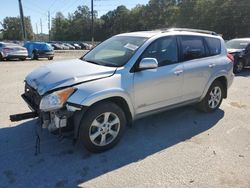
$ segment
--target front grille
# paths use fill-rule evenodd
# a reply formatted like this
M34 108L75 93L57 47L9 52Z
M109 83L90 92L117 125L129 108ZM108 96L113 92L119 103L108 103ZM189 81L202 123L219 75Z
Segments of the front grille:
M33 110L38 111L39 109L40 102L42 97L39 95L37 91L26 83L25 86L25 92L22 96L24 100L28 103Z

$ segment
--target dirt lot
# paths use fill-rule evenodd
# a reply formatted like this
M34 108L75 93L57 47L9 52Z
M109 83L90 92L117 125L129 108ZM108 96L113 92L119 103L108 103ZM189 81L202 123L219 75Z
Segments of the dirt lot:
M14 61L0 63L0 151L0 187L74 187L78 186L85 187L151 187L250 187L250 69L244 71L241 75L237 76L229 92L228 99L224 100L221 109L211 114L198 113L192 106L166 112L137 121L132 128L128 128L121 142L112 150L99 154L92 154L81 148L72 145L71 140L67 138L61 139L57 136L49 134L46 129L42 132L41 141L41 153L35 157L35 145L36 137L34 129L37 120L29 120L11 124L7 117L11 114L29 111L27 107L20 97L24 87L23 80L26 74L35 68L54 61L41 60L20 62ZM58 54L55 59L79 57L79 53L75 52L71 54Z

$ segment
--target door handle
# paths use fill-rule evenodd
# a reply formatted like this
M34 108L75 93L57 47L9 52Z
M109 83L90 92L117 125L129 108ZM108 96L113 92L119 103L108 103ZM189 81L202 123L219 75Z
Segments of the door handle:
M212 68L216 66L216 64L212 63L214 64L209 64L209 68Z
M177 75L177 76L181 74L182 72L183 74L183 70L178 70L173 73Z

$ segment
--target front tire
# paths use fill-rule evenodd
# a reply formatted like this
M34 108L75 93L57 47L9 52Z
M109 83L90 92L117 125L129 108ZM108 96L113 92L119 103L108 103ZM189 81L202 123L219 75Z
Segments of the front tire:
M198 105L198 109L204 112L212 112L218 109L219 108L221 104L223 99L224 93L225 92L222 83L218 81L214 81L212 85L210 87L206 95Z
M49 57L48 60L53 60L53 57Z
M79 136L79 142L83 144L88 151L97 153L105 151L111 148L116 145L122 136L124 132L126 124L126 119L125 115L123 111L119 106L114 103L110 102L101 102L92 106L84 115L81 121Z

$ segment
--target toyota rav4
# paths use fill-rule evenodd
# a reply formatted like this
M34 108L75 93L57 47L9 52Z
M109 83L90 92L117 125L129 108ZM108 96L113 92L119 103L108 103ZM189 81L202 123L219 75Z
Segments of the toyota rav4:
M100 44L79 59L63 61L46 65L31 72L25 79L25 91L22 96L33 112L9 116L12 121L30 118L39 117L43 128L47 128L52 132L66 128L74 131L74 138L84 145L89 151L100 152L111 148L119 141L127 125L131 124L136 119L162 111L194 103L204 112L212 112L219 108L223 98L227 98L227 91L232 83L234 77L233 70L233 57L227 53L223 39L214 32L199 30L175 28L163 30L127 33L113 36Z

